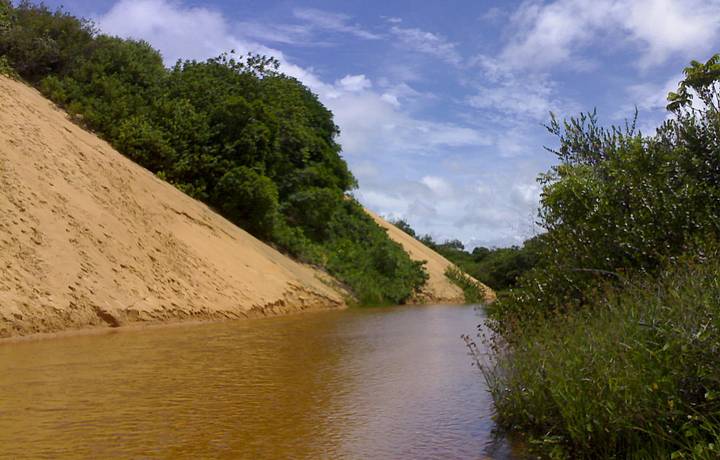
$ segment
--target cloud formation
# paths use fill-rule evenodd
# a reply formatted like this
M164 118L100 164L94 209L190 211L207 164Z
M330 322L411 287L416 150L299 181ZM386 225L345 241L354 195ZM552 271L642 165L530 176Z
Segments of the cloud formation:
M500 58L506 65L517 68L546 70L553 66L561 64L582 68L592 67L593 62L586 59L580 51L587 46L618 46L625 42L637 47L640 53L637 63L640 67L645 68L660 64L673 54L693 52L707 48L717 37L720 23L720 5L715 1L687 0L683 1L665 0L558 0L548 3L531 0L523 3L511 17L511 38L500 54Z
M311 8L296 8L293 12L295 17L317 28L329 31L345 33L350 34L358 38L370 40L376 40L382 38L382 36L364 29L359 25L350 23L351 17L341 13L337 13Z
M456 44L450 42L441 35L415 28L403 28L396 25L390 28L390 32L397 38L399 44L406 49L421 53L424 53L452 64L458 65L462 62L462 58L456 48Z

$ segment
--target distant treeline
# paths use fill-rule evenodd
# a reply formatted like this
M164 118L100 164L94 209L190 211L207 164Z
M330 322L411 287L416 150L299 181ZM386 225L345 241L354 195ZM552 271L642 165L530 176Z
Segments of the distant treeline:
M404 303L428 278L421 263L412 261L363 210L348 193L357 183L340 154L342 148L336 141L339 132L331 112L322 105L315 94L297 80L280 73L276 59L262 56L235 56L233 52L205 61L179 61L171 68L165 68L160 53L145 42L102 35L91 22L24 1L15 6L6 0L0 0L0 71L15 73L67 110L79 122L104 138L122 153L191 196L204 201L233 222L298 259L321 266L347 284L361 304Z
M516 246L497 248L477 247L468 252L460 240L450 240L440 243L434 240L430 234L420 235L402 218L391 222L396 226L408 234L445 257L465 272L502 295L506 291L515 286L519 278L537 264L543 243L543 235L539 235L524 242L522 246Z

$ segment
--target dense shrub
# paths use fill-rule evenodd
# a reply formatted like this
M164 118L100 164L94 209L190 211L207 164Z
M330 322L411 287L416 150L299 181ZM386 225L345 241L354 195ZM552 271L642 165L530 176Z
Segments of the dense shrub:
M0 37L2 37L10 26L10 18L11 6L8 0L0 0ZM14 74L14 71L8 59L4 54L0 52L0 75L10 76Z
M244 166L239 166L225 173L220 180L216 188L216 201L222 203L220 209L225 216L257 235L264 237L270 236L275 225L278 209L278 193L275 184L268 178Z
M436 250L460 267L467 273L496 291L501 293L515 286L519 278L537 264L543 243L543 235L526 240L522 246L516 246L497 248L475 247L471 253L460 247L446 243L436 245Z
M467 276L465 272L458 268L453 266L446 267L446 269L444 274L450 281L462 289L466 303L473 304L480 304L485 303L485 301L488 296L485 287Z
M720 454L720 366L717 359L720 348L720 291L717 243L720 231L720 84L720 60L717 56L704 63L692 62L677 92L669 94L671 117L650 137L637 132L633 123L607 129L600 127L594 112L560 123L554 117L547 128L559 137L558 165L540 179L543 185L540 219L546 230L537 266L521 277L517 286L491 309L489 345L497 353L482 365L496 403L500 424L535 435L539 443L561 458L718 458Z
M344 200L327 224L330 235L326 244L329 249L327 256L327 266L331 273L337 273L340 279L347 280L353 286L361 304L378 305L404 303L415 291L417 287L424 284L428 276L423 268L424 262L410 260L400 245L389 239L385 230L380 228L356 200ZM387 274L382 279L376 273Z
M5 57L6 56L0 56L0 75L10 76L14 76L14 70Z
M505 426L528 433L542 446L561 457L580 458L671 458L720 458L720 284L718 280L720 253L714 252L694 261L684 259L657 277L639 276L628 279L624 285L610 289L585 309L551 316L524 325L511 347L503 347L488 359L479 356L497 407L499 421Z
M44 6L33 6L27 0L22 0L17 8L13 8L9 1L1 0L0 6L9 20L9 27L0 27L0 54L5 56L12 67L24 78L33 83L37 83L50 73L62 75L84 56L83 50L91 42L95 31L89 22L80 20L61 10L53 12Z
M677 108L672 119L663 124L654 136L644 136L635 131L633 124L606 129L599 126L595 114L583 115L560 124L554 118L548 128L560 138L560 148L554 151L560 163L540 178L543 185L540 214L541 222L547 231L543 238L545 242L539 265L524 277L508 299L498 305L500 314L519 315L542 315L554 310L568 311L583 305L599 283L620 278L623 273L635 271L653 273L666 261L682 254L699 240L716 239L720 231L720 155L718 133L718 111L707 103L702 110Z

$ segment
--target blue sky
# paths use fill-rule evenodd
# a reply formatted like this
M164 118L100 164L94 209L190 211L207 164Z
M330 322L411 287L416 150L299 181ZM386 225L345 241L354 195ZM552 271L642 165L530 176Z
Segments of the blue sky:
M539 188L534 179L552 165L554 158L542 148L555 145L542 126L551 110L562 117L597 108L603 122L618 123L631 116L636 105L640 112L639 126L647 133L665 117L665 97L681 78L683 67L692 59L704 60L720 49L720 3L716 0L680 0L430 1L303 1L73 0L44 2L51 7L62 5L72 13L94 19L105 33L147 40L160 50L169 65L179 58L205 59L230 49L270 54L280 58L283 70L306 83L335 114L344 155L361 185L354 195L369 208L387 217L404 218L419 232L432 234L436 239L460 238L468 247L513 245L534 234Z

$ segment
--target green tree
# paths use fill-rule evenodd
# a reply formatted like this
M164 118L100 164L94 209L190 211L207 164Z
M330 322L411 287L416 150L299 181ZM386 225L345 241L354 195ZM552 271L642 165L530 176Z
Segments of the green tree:
M217 196L216 201L221 203L220 208L224 215L236 222L257 236L265 238L271 235L277 218L278 206L278 193L274 183L268 178L244 166L238 166L227 172L219 181L216 190Z
M397 219L399 220L390 221L391 225L392 224L407 234L417 239L417 235L413 228L410 225L405 219Z
M595 112L560 122L553 117L547 129L559 138L559 148L552 151L560 163L539 179L543 187L540 214L541 223L547 231L545 249L540 259L542 263L521 280L521 286L507 302L500 302L498 311L512 311L522 315L572 309L584 305L604 282L623 279L624 273L635 271L652 273L699 242L718 239L720 227L720 120L717 107L717 57L703 65L694 63L686 69L687 78L669 98L676 117L664 123L653 136L644 136L635 130L634 122L621 127L605 128L599 125ZM695 109L690 105L692 92L700 96L701 107Z
M84 56L85 47L92 42L95 29L90 21L80 21L61 9L53 12L43 5L35 6L26 0L22 0L17 7L13 8L9 1L3 0L1 8L4 16L9 19L9 27L0 27L0 56L5 56L10 65L24 78L32 83L36 83L49 74L64 75L79 60Z

